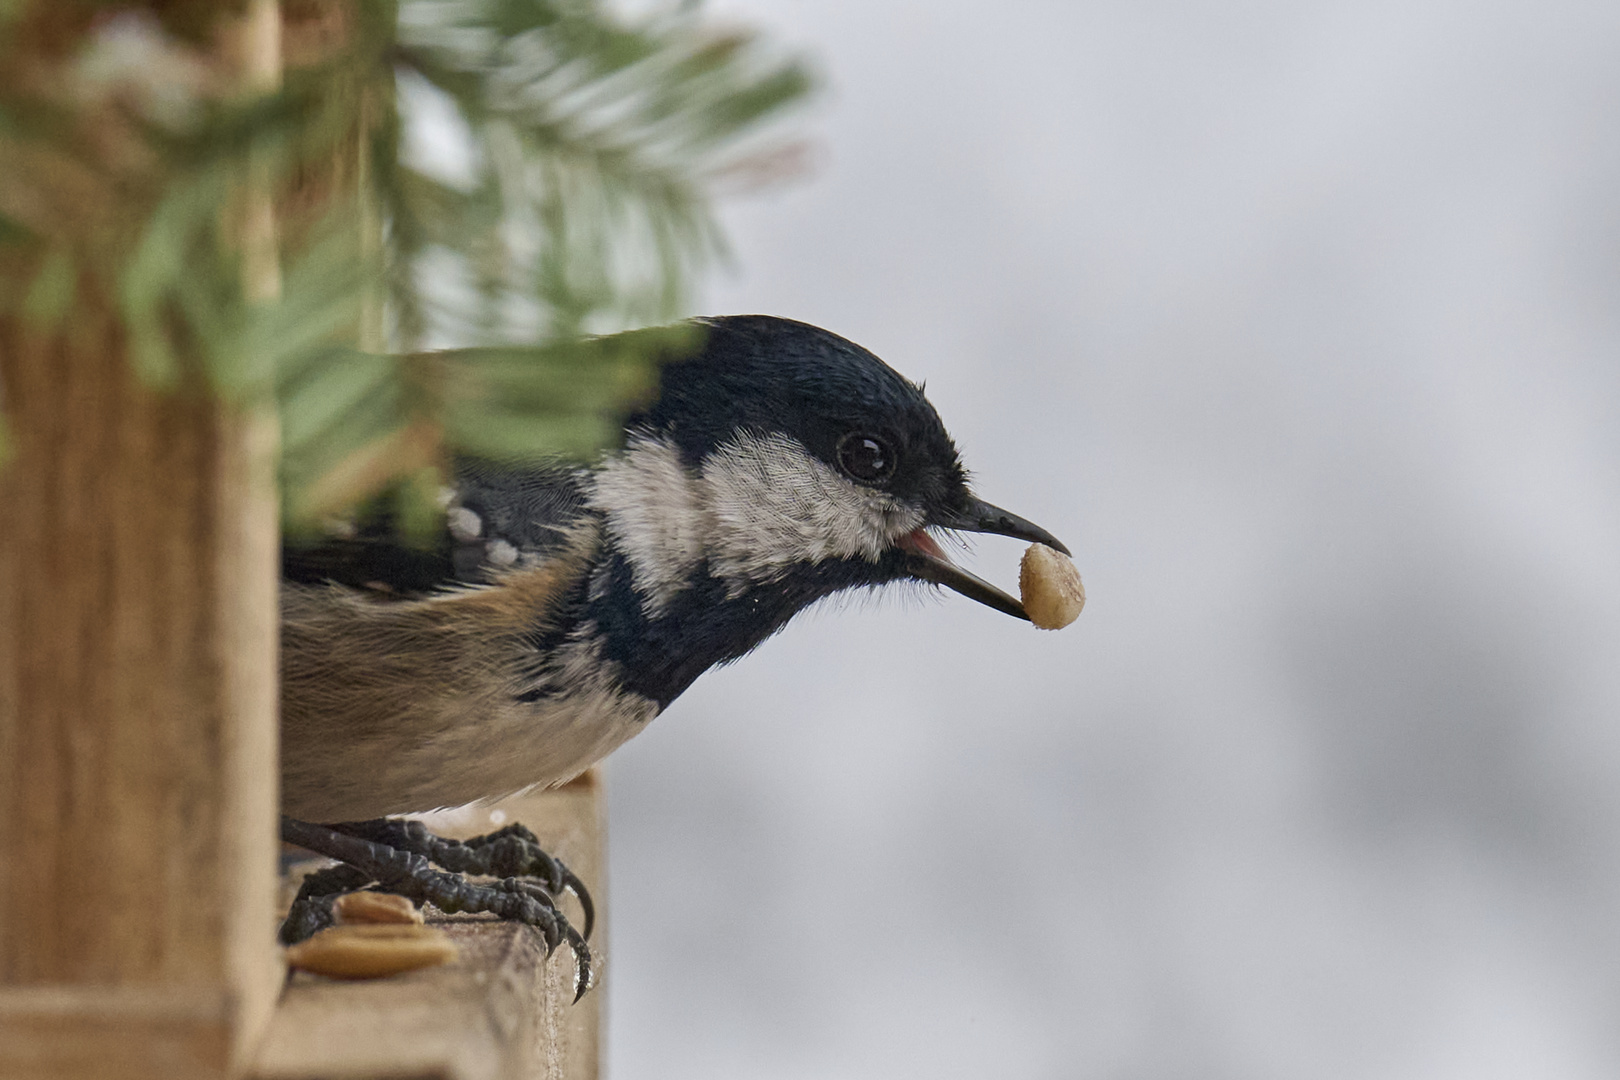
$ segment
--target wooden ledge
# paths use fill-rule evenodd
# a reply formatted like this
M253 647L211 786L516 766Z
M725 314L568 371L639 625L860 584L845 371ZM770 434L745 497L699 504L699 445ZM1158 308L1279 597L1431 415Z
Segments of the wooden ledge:
M546 960L543 942L534 930L481 917L441 916L428 920L450 934L462 952L458 963L380 980L342 983L299 972L289 979L249 1076L256 1080L595 1080L600 1060L600 986L573 1005L574 957L565 944ZM433 816L425 820L440 834L465 838L517 820L532 828L550 852L563 859L591 889L599 917L591 948L600 956L605 938L601 789L593 771L564 788ZM579 909L570 899L565 908L578 926Z

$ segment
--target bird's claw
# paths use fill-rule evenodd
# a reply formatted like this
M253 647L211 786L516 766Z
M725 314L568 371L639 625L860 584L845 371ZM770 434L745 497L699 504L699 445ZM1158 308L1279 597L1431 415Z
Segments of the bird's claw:
M437 836L416 820L384 818L370 821L341 823L329 827L336 831L422 856L448 871L481 876L539 878L546 882L553 897L565 891L572 892L581 905L584 918L583 937L588 940L593 931L595 920L594 904L585 885L561 860L546 852L533 832L518 822L463 842Z
M282 839L339 860L341 864L308 875L278 935L284 944L292 944L332 924L332 904L338 895L367 887L404 896L416 903L430 902L445 913L489 913L536 928L546 942L548 958L562 942L568 943L576 958L575 1002L593 985L592 955L586 942L594 926L594 906L583 883L562 862L545 852L532 832L518 824L463 842L438 837L414 820L388 819L323 826L282 818ZM576 931L554 899L564 890L575 893L584 913L584 934ZM498 878L488 884L468 881L467 874Z

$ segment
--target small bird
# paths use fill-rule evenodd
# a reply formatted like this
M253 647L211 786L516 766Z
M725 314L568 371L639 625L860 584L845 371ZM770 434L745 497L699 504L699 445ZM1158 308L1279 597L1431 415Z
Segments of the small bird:
M708 668L740 659L814 602L846 590L911 580L942 585L1011 616L1027 618L1019 601L950 562L929 529L996 533L1068 550L1047 531L972 494L957 449L923 391L864 349L825 330L779 317L739 316L700 320L704 343L694 355L662 365L655 399L626 421L622 445L587 466L521 467L484 461L458 462L438 542L425 548L402 542L385 514L357 521L345 535L284 543L282 601L282 837L345 864L309 880L282 933L293 941L329 922L331 898L352 888L379 887L451 910L488 910L539 926L551 946L567 940L580 960L579 994L590 984L587 937L593 920L587 889L518 825L460 845L388 816L430 810L566 782L641 730ZM585 904L585 934L576 933L552 902L566 888ZM474 885L456 872L499 876L495 885Z

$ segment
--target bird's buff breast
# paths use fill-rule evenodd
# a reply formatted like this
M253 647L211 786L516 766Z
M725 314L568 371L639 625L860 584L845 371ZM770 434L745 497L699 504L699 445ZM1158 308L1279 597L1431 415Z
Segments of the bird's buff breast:
M538 786L551 786L571 779L642 729L657 710L655 704L637 695L616 692L604 694L581 693L536 704L487 702L470 710L464 701L432 696L386 716L375 714L377 735L364 741L333 737L299 740L302 760L287 762L283 770L283 812L304 820L325 821L359 820L465 804ZM357 770L341 766L344 759L364 762Z
M578 563L565 557L491 590L468 590L419 601L379 602L342 586L284 586L282 596L282 809L292 817L317 821L358 820L456 805L568 780L643 728L659 709L652 700L619 688L611 665L604 665L585 627L554 652L538 685L551 691L536 696L535 658L524 642L561 581L578 572Z

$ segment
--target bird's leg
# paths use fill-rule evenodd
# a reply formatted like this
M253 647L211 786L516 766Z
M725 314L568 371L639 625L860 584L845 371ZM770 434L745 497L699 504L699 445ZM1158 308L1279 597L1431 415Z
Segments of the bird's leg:
M359 836L350 830L361 829L389 835L381 826L392 822L347 823L337 827L312 824L283 816L281 839L345 863L350 874L333 873L300 891L300 900L308 889L311 901L302 911L297 902L282 929L282 940L289 943L320 929L320 903L324 900L327 923L334 894L374 882L384 891L402 895L419 904L425 901L448 913L488 913L537 928L545 939L548 953L566 940L576 957L576 1001L592 984L591 955L583 937L557 908L551 893L535 882L512 876L487 884L470 883L459 873L436 869L430 856ZM295 914L303 920L299 926L291 924ZM455 843L432 837L441 844Z
M576 895L584 915L583 936L588 940L594 929L595 916L592 898L581 880L560 860L544 851L537 838L526 826L515 823L491 833L462 841L438 837L418 821L394 818L382 818L369 821L337 823L330 826L335 831L426 857L440 867L461 873L508 878L531 877L541 879L549 896L555 897L566 889Z

